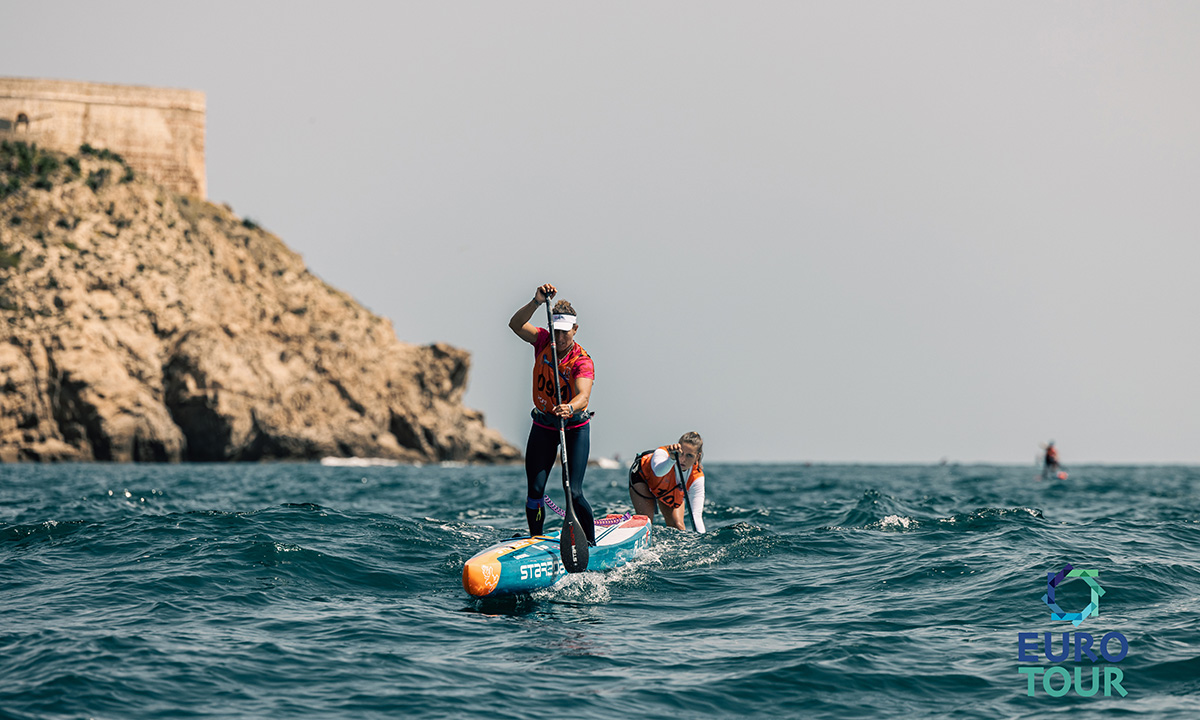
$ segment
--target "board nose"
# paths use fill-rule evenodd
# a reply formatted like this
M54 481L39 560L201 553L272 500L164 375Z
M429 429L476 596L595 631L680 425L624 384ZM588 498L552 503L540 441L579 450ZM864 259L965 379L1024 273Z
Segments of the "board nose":
M489 558L473 558L464 565L462 578L464 589L473 596L482 597L489 595L496 587L499 581L501 566L497 560Z

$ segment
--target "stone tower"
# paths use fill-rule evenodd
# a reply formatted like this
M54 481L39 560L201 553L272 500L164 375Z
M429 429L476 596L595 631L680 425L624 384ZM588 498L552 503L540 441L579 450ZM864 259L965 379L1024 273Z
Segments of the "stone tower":
M206 198L204 145L205 125L205 95L199 91L41 79L0 77L0 140L18 140L75 155L82 144L118 152L136 171L180 193Z

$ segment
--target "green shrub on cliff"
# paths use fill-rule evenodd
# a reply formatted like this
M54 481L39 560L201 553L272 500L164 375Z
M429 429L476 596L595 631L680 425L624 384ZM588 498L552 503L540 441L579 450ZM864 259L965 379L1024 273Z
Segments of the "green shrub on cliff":
M32 185L35 189L50 190L56 179L63 180L62 168L66 168L65 179L69 181L82 175L80 157L70 156L63 158L60 154L38 149L37 145L16 141L2 141L0 145L0 199L16 193L23 184L24 178L33 178ZM120 183L129 183L135 179L135 172L120 155L107 149L96 149L86 143L80 147L80 155L120 163L125 169L120 179ZM95 192L108 182L113 173L109 167L102 167L89 173L85 183Z
M122 156L105 148L96 149L89 144L85 143L80 148L81 155L92 156L102 160L112 160L126 166L127 164Z
M48 190L52 188L56 176L64 164L59 155L48 151L38 149L37 145L16 141L0 141L0 199L16 193L21 187L25 178L33 178L32 186L37 189ZM79 175L79 161L75 158L67 158L66 163L75 175Z
M110 172L108 168L100 168L99 170L91 172L86 182L87 186L94 192L98 191L108 179Z
M27 175L32 171L33 165L32 151L25 143L2 141L0 145L0 200L17 192L21 185L21 178Z
M60 162L55 156L48 154L39 154L34 161L36 174L40 177L47 177L57 171L60 166Z
M4 178L0 177L0 200L1 200L8 196L16 193L20 188L20 179L16 176L11 176L5 182Z
M0 143L0 169L7 174L21 178L30 176L34 173L35 165L38 155L36 143L31 145L23 142L11 142L5 141Z
M32 186L38 189L48 190L53 187L52 176L57 172L60 167L59 161L56 157L46 154L42 154L35 159L35 169L37 177Z
M18 250L16 254L7 252L8 251L0 247L0 270L4 270L18 267L21 259L21 254Z

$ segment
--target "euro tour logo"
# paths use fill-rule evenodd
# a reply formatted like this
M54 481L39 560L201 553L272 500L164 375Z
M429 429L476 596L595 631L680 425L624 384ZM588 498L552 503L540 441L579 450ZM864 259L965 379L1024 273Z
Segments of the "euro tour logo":
M1098 640L1090 633L1077 630L1073 632L1019 632L1017 646L1018 660L1023 663L1042 663L1042 655L1050 663L1074 663L1071 668L1058 664L1018 665L1017 672L1027 678L1027 696L1036 696L1039 684L1045 694L1059 698L1071 692L1083 697L1097 696L1103 686L1103 697L1110 697L1114 691L1124 698L1127 693L1122 684L1124 677L1122 669L1116 666L1128 655L1129 645L1124 635L1116 631L1105 632ZM1051 611L1050 620L1056 622L1068 621L1078 629L1086 619L1100 616L1100 598L1106 594L1099 582L1099 571L1078 569L1067 563L1058 573L1047 572L1047 588L1042 600ZM1071 580L1082 580L1090 589L1090 602L1078 612L1063 612L1055 593Z

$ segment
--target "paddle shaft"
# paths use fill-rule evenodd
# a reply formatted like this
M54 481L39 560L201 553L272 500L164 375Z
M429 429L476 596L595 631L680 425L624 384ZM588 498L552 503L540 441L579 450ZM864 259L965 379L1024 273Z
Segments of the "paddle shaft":
M565 495L566 515L563 529L560 535L560 548L562 560L568 572L577 572L586 569L588 560L587 541L580 522L575 511L571 491L568 466L568 456L566 446L565 419L559 416L560 454L562 470L562 482ZM562 395L559 377L559 360L554 336L553 319L549 295L545 303L554 365L553 370L557 405L562 405Z
M675 464L679 485L683 492L685 508L685 514L691 518L690 502L688 495L688 489L686 479L682 470L682 467L677 456L675 458ZM693 531L696 531L696 524L693 517L692 522ZM685 519L685 527L686 525L686 517Z

